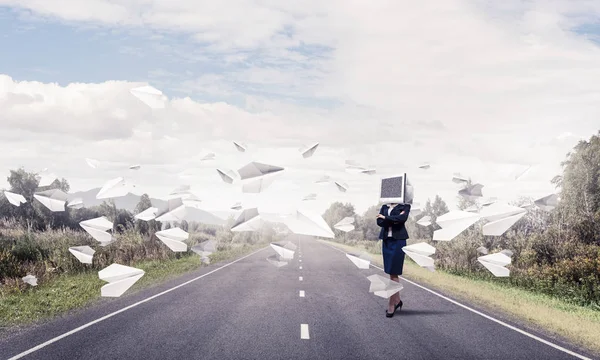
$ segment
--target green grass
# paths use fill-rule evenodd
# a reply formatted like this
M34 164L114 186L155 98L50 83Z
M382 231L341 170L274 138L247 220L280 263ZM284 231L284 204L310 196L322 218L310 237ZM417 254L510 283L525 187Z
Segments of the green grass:
M0 331L14 327L33 323L60 315L71 310L92 305L101 299L100 288L107 283L99 279L97 271L89 271L84 273L60 275L49 281L21 292L0 293ZM185 255L178 259L166 261L143 261L130 265L145 271L145 275L131 288L123 296L131 295L145 288L158 285L163 282L182 274L199 268L203 265L199 256L194 255ZM248 254L265 246L265 244L239 246L230 250L214 252L210 257L212 263L233 259Z
M548 334L564 338L575 344L600 354L600 312L589 307L578 306L559 299L490 281L468 278L440 271L432 272L418 266L409 259L405 263L403 277L428 287L442 292L458 300L478 305L491 311L501 313L515 320L543 330ZM338 243L323 240L323 242L348 251L364 250L363 247L354 247ZM373 254L372 263L382 267L382 256Z

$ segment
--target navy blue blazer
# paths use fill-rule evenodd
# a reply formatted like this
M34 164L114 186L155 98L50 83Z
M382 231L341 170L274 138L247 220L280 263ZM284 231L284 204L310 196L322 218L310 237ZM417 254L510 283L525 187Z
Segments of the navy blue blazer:
M379 214L384 215L386 219L377 218L377 225L383 228L380 231L379 239L384 239L387 235L391 226L392 230L392 238L397 239L408 239L409 237L408 233L405 227L405 222L407 221L410 211L411 206L408 204L399 204L393 208L389 217L388 214L388 205L383 205L380 210ZM404 214L399 214L404 210Z

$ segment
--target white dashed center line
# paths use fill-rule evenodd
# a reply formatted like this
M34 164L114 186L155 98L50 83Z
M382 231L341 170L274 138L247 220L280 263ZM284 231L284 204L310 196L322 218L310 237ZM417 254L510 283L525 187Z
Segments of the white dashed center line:
M299 258L299 262L302 262L301 258L300 260Z
M301 297L305 297L305 291L301 290L299 292L299 296Z
M302 266L299 266L299 269L302 270Z
M308 324L301 324L301 339L310 339L309 334L309 329Z
M299 276L299 281L303 281L303 277L301 276Z

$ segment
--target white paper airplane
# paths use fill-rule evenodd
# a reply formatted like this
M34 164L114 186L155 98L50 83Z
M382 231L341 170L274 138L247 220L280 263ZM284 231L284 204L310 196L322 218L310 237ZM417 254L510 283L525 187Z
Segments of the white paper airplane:
M130 90L131 94L137 98L152 109L165 109L167 99L161 91L151 86L147 85L148 86L143 86L134 88Z
M70 253L74 255L81 263L88 264L92 264L93 258L93 256L95 252L91 247L87 246L77 246L75 247L71 247L68 249Z
M107 231L113 228L113 223L109 221L106 217L100 217L91 219L80 222L79 225L89 234L96 240L100 242L100 246L106 246L113 242L114 239L110 233L107 233Z
M371 282L369 292L371 292L375 295L386 299L397 293L403 289L403 285L398 282L393 281L378 274L374 274L366 278Z
M187 245L184 241L189 238L189 235L190 234L178 227L158 231L154 234L170 249L175 252L183 252L187 251Z
M510 270L505 267L511 263L511 258L502 252L478 257L478 261L497 277L506 277L510 276Z
M22 281L23 281L28 284L32 286L37 286L37 279L35 276L31 275L28 275L24 277L23 276Z
M341 231L345 232L349 232L354 230L355 228L354 223L356 218L352 217L346 217L334 225L334 228Z
M101 296L106 297L119 297L138 281L145 273L143 270L118 264L115 263L98 272L98 274L100 279L109 283L105 285L101 288Z
M65 204L67 200L68 195L59 189L53 189L36 193L32 196L41 203L47 208L53 212L65 211Z
M233 141L233 143L236 148L239 152L245 152L247 149L247 145L243 143L239 142Z
M355 254L351 254L347 253L346 256L352 263L360 269L369 269L370 265L370 261L371 257L367 254L363 253L359 255Z
M290 260L294 258L294 254L295 252L293 250L287 249L283 246L279 244L275 243L271 243L270 245L277 253L281 258L286 260Z
M284 224L289 228L292 233L299 235L304 235L328 238L334 238L335 235L329 226L319 214L303 209L297 209L295 213L290 216L286 216L284 219Z
M113 179L106 182L96 196L96 199L105 199L116 198L121 197L127 195L130 191L131 186L126 182L124 178L119 177L114 179Z
M26 203L27 202L25 198L22 195L14 193L8 191L4 191L4 194L8 202L13 205L19 207L22 203Z
M304 158L308 158L312 156L315 152L317 148L319 145L319 143L318 142L308 146L304 146L301 148L299 150Z
M234 183L233 182L236 177L235 173L232 170L226 169L217 168L216 170L219 175L224 182L230 184Z
M280 256L276 254L275 254L266 258L268 262L277 267L278 268L288 265L288 262L282 260Z
M80 209L84 207L83 201L82 198L76 198L67 203L67 207L75 209Z
M430 226L432 224L431 217L432 216L424 216L416 222L416 224L421 226L426 227ZM412 214L412 210L411 208L411 212Z
M436 222L442 229L434 231L433 240L438 241L450 241L468 228L480 219L479 214L463 211L452 211L442 215L436 219Z
M348 188L348 185L346 183L339 181L334 181L335 184L339 191L343 192L347 192Z
M402 249L407 256L408 256L420 266L428 269L435 272L434 261L431 257L437 251L434 247L424 242L414 244L402 247Z

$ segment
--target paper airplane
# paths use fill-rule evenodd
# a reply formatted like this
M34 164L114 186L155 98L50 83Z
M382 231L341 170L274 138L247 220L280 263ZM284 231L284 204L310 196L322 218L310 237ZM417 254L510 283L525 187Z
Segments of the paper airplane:
M348 185L345 183L340 181L336 181L334 182L339 191L344 192L346 192L348 188Z
M277 253L282 259L290 260L294 258L294 254L295 252L293 250L287 249L283 246L279 244L275 243L271 243L270 245Z
M142 167L140 166L142 165L137 164L129 166L129 169L132 170L138 170Z
M480 219L480 215L464 211L452 211L437 218L436 222L442 229L434 231L433 240L438 241L450 241L476 222Z
M184 195L191 194L191 189L190 185L181 185L172 191L169 195Z
M152 109L161 109L165 108L167 99L160 90L148 85L134 88L130 90L131 94L148 106Z
M154 234L170 249L175 252L183 252L187 251L187 245L184 241L189 238L189 234L185 231L178 227L158 231Z
M242 205L241 202L236 202L232 207L231 205L230 209L234 210L238 211L236 210L240 210L242 209Z
M396 282L377 274L375 274L366 278L371 282L369 292L371 292L375 295L386 299L399 292L404 287L398 282Z
M118 264L115 263L98 272L99 277L100 279L109 283L105 285L101 288L101 296L106 297L119 297L138 281L145 273L143 270Z
M408 256L416 263L420 266L428 269L435 272L434 261L430 256L435 254L436 250L434 247L424 242L414 244L402 247L402 249L407 256Z
M460 174L459 173L455 173L453 176L452 181L458 184L467 183L468 181L468 179Z
M333 232L329 226L321 216L321 215L309 211L304 209L297 209L295 213L290 216L285 217L284 222L291 232L298 235L304 235L328 238L334 238L335 236Z
M419 166L418 167L418 168L423 169L425 170L430 168L430 164L423 164Z
M4 194L8 202L13 205L19 207L22 203L26 203L27 202L25 198L22 195L14 193L8 191L4 191Z
M208 264L210 263L210 259L209 257L212 253L216 251L216 242L213 240L208 240L193 246L193 247L190 249L201 257L202 262Z
M113 179L106 182L96 196L96 199L105 199L116 198L124 196L128 194L130 190L130 184L126 183L124 178L119 177L114 179Z
M486 247L482 246L479 247L475 250L479 253L486 255L488 254L488 249Z
M231 170L227 169L223 169L217 168L216 170L223 181L229 184L232 184L236 176L234 172Z
M319 145L319 143L318 142L307 146L305 146L299 149L303 157L304 158L308 158L312 156L315 152L317 148Z
M278 268L288 265L288 262L284 261L279 255L275 254L266 258L268 262L277 267Z
M482 188L485 186L481 184L475 184L468 186L460 190L459 190L458 194L461 196L468 198L478 197L482 197Z
M149 208L134 216L136 217L134 218L145 221L150 221L156 218L158 212L158 208L152 207Z
M334 225L334 228L341 231L345 232L349 232L354 230L355 228L354 223L356 218L352 217L346 217Z
M35 176L36 180L38 180L38 187L41 187L50 186L57 178L56 174L42 173Z
M348 259L352 261L352 263L360 269L369 269L370 265L370 261L371 257L368 255L364 253L360 255L347 253L346 256Z
M260 216L257 208L251 208L247 209L244 209L241 214L240 214L231 228L231 232L254 231L259 230L263 226L264 222Z
M31 275L28 275L24 277L23 276L22 281L23 281L28 284L32 286L37 286L37 279L35 276Z
M513 252L510 250L506 249L499 252L503 254L504 254L509 257L512 257L513 256Z
M496 253L492 254L478 257L478 261L497 277L506 277L510 276L510 270L505 267L511 263L511 258L503 253Z
M93 256L95 252L91 247L87 246L78 246L74 247L71 247L68 249L70 253L74 255L81 263L88 264L92 264Z
M237 170L241 180L244 180L253 178L262 177L286 170L282 167L255 162L252 162Z
M233 143L236 148L239 152L245 152L247 149L247 145L243 143L239 142L233 141Z
M317 195L316 193L312 193L307 195L303 198L303 201L312 201L316 200Z
M67 194L58 189L53 189L36 193L32 196L41 203L47 208L53 212L65 211L65 204L67 200L68 196Z
M427 227L431 225L432 224L431 217L432 216L424 216L416 222L416 224L422 226ZM412 213L412 208L411 211Z
M541 198L534 201L534 204L539 208L545 211L551 211L557 206L560 199L558 195L556 194L552 194Z
M84 207L83 201L82 198L75 198L68 202L67 207L75 209L80 209Z
M527 213L526 209L519 207L501 204L497 203L486 207L481 211L480 215L489 222L483 226L483 235L488 236L501 236L520 219Z
M242 193L260 193L267 189L273 182L278 174L279 173L254 179L245 182L242 186Z
M208 153L200 159L201 163L203 161L207 161L214 160L216 158L216 154L214 153Z
M316 183L322 184L329 183L331 181L331 177L327 175L323 175L323 176L319 178L319 179L314 182Z
M92 219L83 221L78 224L96 240L100 242L100 246L104 246L108 245L113 242L113 238L111 234L106 232L113 228L113 223L109 221L106 217L100 217Z

